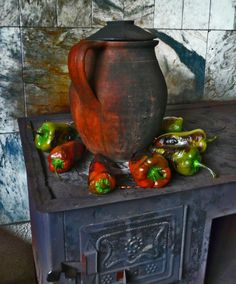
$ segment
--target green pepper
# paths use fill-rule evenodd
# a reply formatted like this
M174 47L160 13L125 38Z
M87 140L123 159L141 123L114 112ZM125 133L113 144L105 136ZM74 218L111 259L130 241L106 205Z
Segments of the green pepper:
M201 129L193 129L195 130L180 132L174 132L163 134L156 138L154 142L154 147L157 147L170 146L170 145L178 147L186 146L195 147L202 153L206 151L207 145L210 142L214 141L216 138L216 136L210 139L207 138L206 135L205 131Z
M45 122L37 129L34 141L36 148L37 148L43 151L49 151L56 146L60 145L75 138L77 134L75 129L71 124L60 122Z
M217 176L215 172L201 162L202 158L202 157L199 151L196 147L178 147L170 146L168 147L156 148L155 151L160 154L161 154L170 161L174 169L180 174L186 176L191 176L197 173L200 169L200 168L204 168L207 169L212 175L214 179Z
M181 117L169 116L165 116L167 117L164 117L162 122L161 129L163 133L175 132L179 132L183 131L183 118Z

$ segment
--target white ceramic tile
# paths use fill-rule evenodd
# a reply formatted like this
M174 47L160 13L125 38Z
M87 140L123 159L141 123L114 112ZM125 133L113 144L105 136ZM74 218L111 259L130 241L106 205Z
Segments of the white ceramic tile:
M86 27L91 26L92 3L92 0L58 0L57 5L57 16L58 26L63 27Z
M19 0L20 5L21 17L21 24L22 26L33 27L52 27L56 26L56 20L57 16L56 5L57 4L56 0L24 0Z
M205 84L204 99L220 100L235 99L236 97L236 37L236 31L210 31L208 38L208 46L206 66Z
M211 3L210 20L210 24L209 28L212 29L221 29L230 30L234 28L235 9L233 5L233 1L231 0L212 0Z
M208 29L209 18L210 0L185 0L184 2L183 17L183 29Z
M181 0L156 0L155 3L154 23L154 27L157 28L165 28L170 29L172 28L176 29L180 29L181 27L182 21L182 17L183 1Z
M108 21L118 20L122 20L124 15L124 7L123 9L124 4L124 0L113 0L105 1L97 0L93 0L92 3L92 21L94 25L103 25Z
M170 30L165 30L156 34L160 40L159 44L156 48L156 55L165 78L168 89L168 103L183 103L197 101L201 100L203 95L204 81L205 60L207 36L207 31L192 31Z
M20 16L18 4L18 0L0 0L0 26L19 26Z
M124 20L134 20L136 25L148 28L153 28L154 8L154 0L125 0L124 3Z

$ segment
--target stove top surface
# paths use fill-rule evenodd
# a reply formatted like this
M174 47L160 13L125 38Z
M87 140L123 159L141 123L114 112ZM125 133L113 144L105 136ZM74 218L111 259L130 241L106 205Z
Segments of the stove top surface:
M182 116L184 119L184 128L187 130L198 128L204 129L209 137L218 136L217 140L208 145L208 149L204 155L203 162L219 174L219 178L213 179L207 171L201 170L196 175L188 177L181 176L174 173L171 181L166 187L159 189L147 189L137 188L129 173L126 163L120 164L117 169L118 177L117 176L118 184L116 190L109 194L101 196L89 194L87 187L88 169L92 157L91 153L86 152L81 162L69 172L61 174L59 178L48 170L47 161L47 154L37 150L34 145L34 140L33 131L37 129L44 121L72 121L70 114L56 114L25 118L19 118L19 125L28 178L28 183L31 196L35 201L37 209L44 212L52 212L69 210L114 203L127 201L183 191L205 188L227 183L236 182L236 133L235 129L236 121L235 111L236 107L236 102L214 103L207 102L199 104L171 105L167 107L166 115Z

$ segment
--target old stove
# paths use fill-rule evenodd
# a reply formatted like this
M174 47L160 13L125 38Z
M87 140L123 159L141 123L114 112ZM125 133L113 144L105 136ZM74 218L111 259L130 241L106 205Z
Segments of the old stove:
M235 129L236 119L235 115L236 103L207 103L187 105L169 106L166 113L184 117L186 129L203 128L210 136L217 135L219 139L210 145L204 159L208 165L221 175L214 181L207 171L201 171L193 177L183 177L176 174L168 186L159 190L135 188L131 177L127 174L120 175L117 189L113 192L104 196L97 196L89 194L87 190L87 168L89 163L90 155L86 155L78 167L67 173L61 175L60 179L48 171L46 161L46 156L34 147L33 132L44 120L61 121L71 121L70 114L59 114L19 119L19 125L27 171L32 232L32 240L37 276L39 284L52 283L108 284L113 283L165 284L170 283L204 283L206 271L212 223L216 218L236 213L236 134ZM228 243L234 239L236 234L230 234Z

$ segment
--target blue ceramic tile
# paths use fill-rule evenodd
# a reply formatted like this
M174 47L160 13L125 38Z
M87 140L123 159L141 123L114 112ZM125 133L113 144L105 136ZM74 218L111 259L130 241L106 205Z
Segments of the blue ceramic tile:
M19 26L20 22L20 14L19 9L18 0L1 0L0 3L0 26Z
M235 50L236 42L236 31L210 31L208 38L208 45L206 65L205 86L204 99L217 100L221 100L236 99L236 48Z
M184 103L196 101L200 101L202 99L204 87L205 60L206 52L207 32L203 31L192 31L170 30L160 31L152 30L156 33L157 37L160 41L156 48L156 54L166 81L168 89L168 103Z
M20 139L19 135L16 133L11 134L1 134L0 137L0 224L5 224L29 220L28 194L27 187L26 174L24 161Z
M22 68L22 61L20 32L19 28L5 27L0 29L0 48L1 52L0 69L0 133L3 133L15 131L18 129L16 118L24 115L24 98L23 91Z

